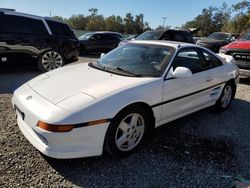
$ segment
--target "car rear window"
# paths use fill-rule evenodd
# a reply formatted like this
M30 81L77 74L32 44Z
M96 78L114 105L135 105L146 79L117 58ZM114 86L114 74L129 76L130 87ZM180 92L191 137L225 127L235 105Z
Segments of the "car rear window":
M12 33L25 34L29 34L44 35L48 34L48 32L42 20L25 17L21 16L9 15L1 15L0 17L0 21L1 25L0 30L1 33Z
M58 35L70 37L75 37L74 33L73 32L69 27L68 25L63 23L47 20L46 20L50 28L53 35Z

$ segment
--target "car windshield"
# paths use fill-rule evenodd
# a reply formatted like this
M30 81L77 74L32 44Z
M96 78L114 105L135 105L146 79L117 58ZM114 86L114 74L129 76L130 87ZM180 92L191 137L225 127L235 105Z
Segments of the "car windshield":
M164 32L165 31L147 31L143 33L137 37L136 36L136 40L158 40L160 37Z
M81 40L87 40L94 34L92 33L85 33L85 34L79 37L78 39Z
M175 50L173 47L163 46L159 45L145 44L141 44L129 43L115 49L101 58L96 64L106 70L120 74L123 74L131 76L137 76L156 77L160 76L163 71L164 71L166 66L169 62Z
M211 34L206 38L210 38L218 40L228 40L232 37L231 36L230 34L222 33L218 33L216 32Z
M240 40L250 40L250 32L247 32L243 34L239 39Z

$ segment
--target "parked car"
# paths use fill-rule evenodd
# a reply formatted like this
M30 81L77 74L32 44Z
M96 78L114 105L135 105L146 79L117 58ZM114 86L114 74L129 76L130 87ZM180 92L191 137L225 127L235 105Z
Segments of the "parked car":
M233 56L234 57L239 68L240 74L241 76L250 77L250 29L248 29L245 33L240 36L238 40L227 45L222 47L220 50L220 53L222 53Z
M140 35L133 39L131 40L163 40L176 41L190 43L194 44L195 43L192 36L191 32L184 30L175 30L169 29L167 30L150 30L146 31ZM120 42L119 46L127 43L130 40L124 40Z
M122 34L115 32L108 32L105 31L101 32L90 32L86 33L78 38L80 43L80 53L83 54L91 52L108 52L113 49L117 47L119 43L122 39Z
M203 39L197 41L196 44L200 45L209 49L213 51L214 52L218 53L220 48L225 45L235 40L239 36L236 34L234 34L222 32L214 32L207 37Z
M65 63L73 61L78 58L79 48L79 44L77 39L72 31L67 24L55 21L51 19L33 15L21 13L7 9L0 9L0 21L1 25L0 30L0 61L4 62L16 60L29 57L34 58L38 64L39 68L44 71L48 71L60 67L62 67Z
M204 108L215 105L218 110L224 110L228 108L236 92L236 85L239 81L237 66L233 62L233 57L222 54L220 56L202 47L195 45L184 43L164 41L132 41L111 51L96 62L87 64L78 64L66 67L43 74L26 83L16 90L12 99L17 115L17 121L20 129L24 135L39 151L48 156L56 158L74 158L101 155L104 150L115 156L123 157L135 152L154 128ZM63 82L63 87L59 86Z

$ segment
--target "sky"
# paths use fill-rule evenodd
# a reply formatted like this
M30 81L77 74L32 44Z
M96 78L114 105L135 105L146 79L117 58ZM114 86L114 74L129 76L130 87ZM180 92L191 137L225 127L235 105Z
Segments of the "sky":
M165 24L172 27L176 27L181 26L187 22L191 20L201 13L202 9L211 6L221 7L224 1L229 6L236 3L241 2L241 0L0 0L0 8L9 8L16 9L16 11L21 12L43 16L61 16L67 18L74 14L82 14L86 16L90 14L88 10L91 8L98 8L98 13L104 15L104 17L115 15L125 17L126 13L132 13L134 16L141 13L144 14L144 21L148 21L151 28L155 28L160 25L163 25L163 17L166 17Z

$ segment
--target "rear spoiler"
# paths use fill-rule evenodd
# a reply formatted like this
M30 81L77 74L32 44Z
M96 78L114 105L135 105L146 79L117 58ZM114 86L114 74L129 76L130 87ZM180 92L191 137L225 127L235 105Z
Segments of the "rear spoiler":
M233 56L228 55L220 53L216 55L220 56L219 57L223 59L228 63L234 64L235 62L235 60Z

